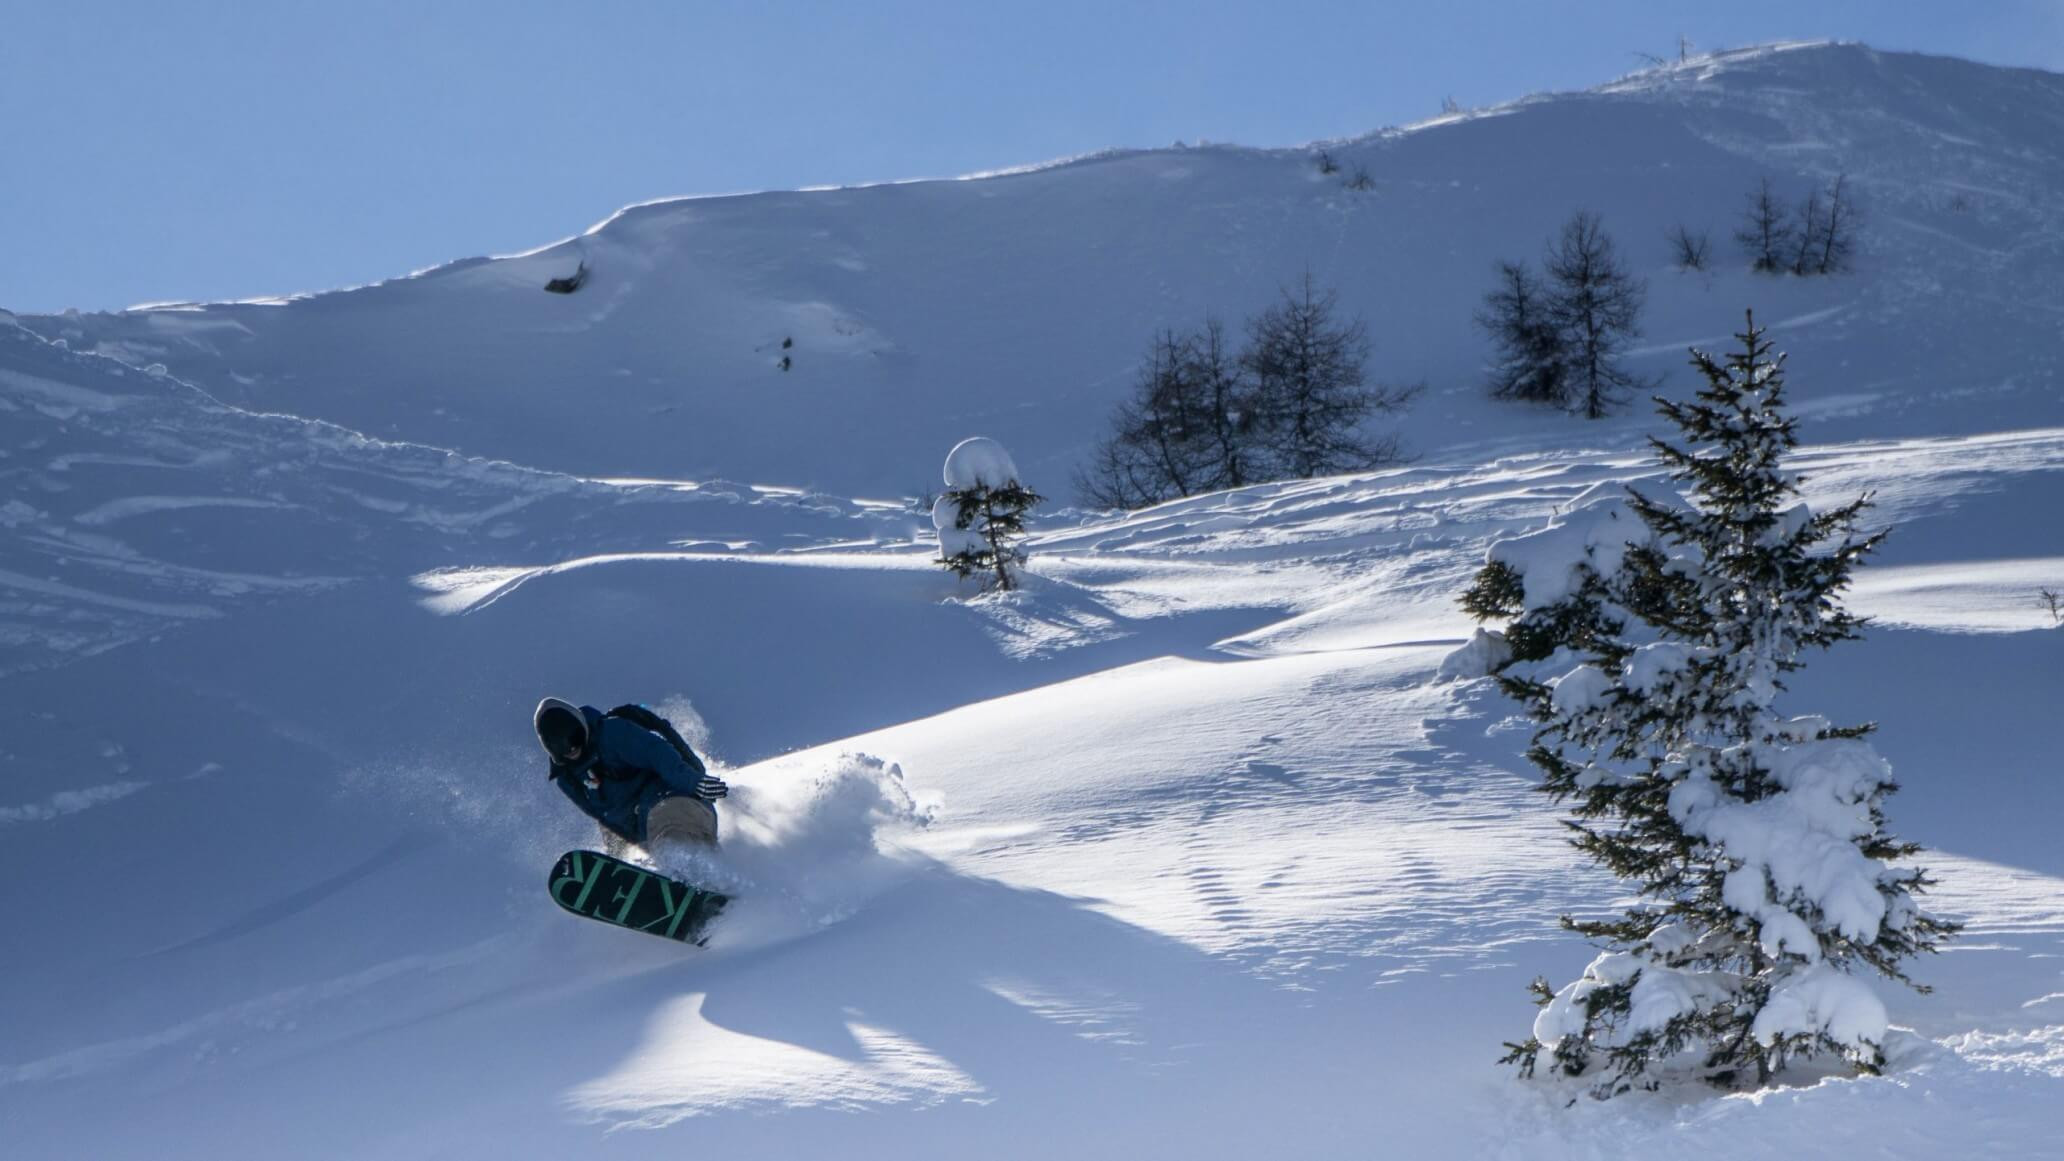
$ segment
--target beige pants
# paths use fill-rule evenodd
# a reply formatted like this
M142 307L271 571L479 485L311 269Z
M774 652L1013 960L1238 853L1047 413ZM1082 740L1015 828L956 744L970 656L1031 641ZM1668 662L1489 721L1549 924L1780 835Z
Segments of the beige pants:
M647 849L671 845L701 845L715 847L718 841L718 820L714 808L710 803L685 795L674 795L663 799L652 807L647 817Z
M643 848L648 854L658 847L690 845L717 846L717 817L713 805L698 799L683 795L674 795L657 802L647 815L647 839ZM617 858L631 857L634 847L606 827L601 827L601 852Z

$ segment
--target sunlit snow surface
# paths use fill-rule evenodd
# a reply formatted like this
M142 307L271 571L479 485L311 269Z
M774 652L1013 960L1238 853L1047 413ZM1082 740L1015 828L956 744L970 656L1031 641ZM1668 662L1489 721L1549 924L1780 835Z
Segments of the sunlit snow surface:
M1802 289L1781 339L1822 353L1796 363L1813 502L1872 491L1891 537L1854 597L1877 626L1796 675L1791 710L1883 723L1876 742L1905 787L1888 805L1894 830L1928 845L1938 908L1970 925L1952 951L1915 966L1933 995L1881 987L1896 1031L1886 1078L1797 1083L1757 1095L1641 1094L1602 1106L1517 1082L1491 1062L1533 1023L1525 981L1570 978L1593 954L1554 918L1613 905L1616 886L1575 858L1520 756L1528 732L1486 682L1435 680L1440 662L1472 629L1453 601L1492 541L1538 527L1596 485L1648 477L1640 411L1604 427L1524 414L1498 440L1371 475L1256 487L1114 518L1045 509L1023 591L979 597L934 566L929 512L766 481L822 479L809 463L737 449L740 484L655 478L649 461L579 479L224 407L173 372L127 371L0 324L0 697L0 871L10 931L0 989L0 1153L11 1157L576 1157L618 1153L742 1157L1294 1157L2043 1156L2064 1132L2064 786L2056 779L2064 642L2034 590L2064 584L2064 437L2053 396L2027 384L1972 402L1912 386L1955 373L1962 346L1916 364L1907 336L1870 313L1812 314L1812 294L1891 293L1866 279ZM543 893L552 858L595 834L546 783L528 712L545 693L596 703L651 701L701 741L732 785L722 853L678 867L739 897L699 951L564 916ZM2056 253L1933 251L1887 224L1895 256L1968 289L2055 271ZM478 293L533 293L530 265L481 263L381 289L463 314ZM1042 489L1057 442L1010 431L1001 402L906 463L920 485L957 437L986 431L1011 445ZM795 308L780 325L889 360L908 349L832 308ZM189 351L242 334L214 312L173 313L163 341ZM380 344L313 325L278 348L311 361ZM659 308L601 274L572 303L597 315ZM1686 335L1717 336L1755 282L1737 281ZM1795 86L1857 64L1799 50ZM1640 91L1701 103L1695 68ZM1898 419L1863 439L1835 411ZM1980 361L2049 366L2031 344ZM2005 73L1992 83L2020 93L2055 81ZM449 351L424 372L479 369ZM635 210L603 233L653 225Z

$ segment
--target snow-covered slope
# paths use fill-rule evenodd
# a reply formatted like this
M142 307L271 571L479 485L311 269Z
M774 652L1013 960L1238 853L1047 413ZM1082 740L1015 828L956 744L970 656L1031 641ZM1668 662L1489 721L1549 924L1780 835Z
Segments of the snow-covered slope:
M1781 328L1812 407L1843 437L1925 432L1950 415L1960 431L2002 430L2055 407L2059 392L2054 337L2064 302L2064 78L1854 46L1802 46L1705 57L1588 92L1540 98L1333 145L1343 173L1319 175L1312 149L1187 148L1115 153L982 179L657 202L625 210L584 235L519 257L461 262L380 285L304 299L25 319L38 332L144 365L158 361L227 402L330 420L363 432L588 475L718 478L806 485L845 495L904 495L922 486L955 439L982 431L1012 447L1032 484L1061 495L1154 330L1218 314L1236 325L1308 270L1369 322L1377 374L1430 388L1405 423L1409 445L1423 453L1536 431L1543 417L1488 406L1480 395L1485 344L1471 321L1497 258L1530 257L1574 209L1596 210L1652 290L1638 370L1684 385L1683 346L1726 334L1745 306ZM1846 172L1867 216L1858 275L1818 279L1752 277L1729 240L1745 195L1766 174L1788 198ZM1710 232L1719 264L1710 276L1673 271L1664 231L1679 223ZM592 277L575 295L542 292L585 259ZM1357 166L1368 169L1373 189L1344 188Z
M410 445L382 443L334 425L229 408L161 370L133 371L106 357L77 355L0 320L0 480L6 485L0 513L9 552L0 563L0 586L16 598L0 610L0 672L61 661L205 619L270 595L311 592L482 554L557 559L581 553L648 545L656 531L692 528L709 547L762 547L875 534L912 523L883 506L862 506L787 489L758 489L726 484L605 484Z
M1908 550L1877 570L1890 579L1961 567L1963 622L1942 626L1896 582L1863 602L1895 624L1810 671L1801 702L1886 719L1882 745L1908 780L1895 817L1938 851L1943 907L1973 923L1960 949L1923 969L1935 996L1889 995L1905 1038L1893 1078L1788 1092L1769 1100L1558 1111L1487 1064L1529 1016L1518 984L1582 958L1551 916L1611 899L1612 887L1571 860L1515 756L1524 734L1486 688L1433 683L1433 668L1462 626L1449 601L1489 536L1534 523L1591 483L1642 469L1622 457L1560 452L1254 490L1045 534L1029 592L960 605L914 545L813 553L660 554L334 590L5 684L35 736L14 740L9 786L34 786L1 848L15 929L38 956L5 1001L11 1035L0 1098L27 1156L144 1155L170 1138L216 1155L543 1156L592 1150L610 1125L680 1134L681 1146L746 1154L952 1155L1036 1139L1036 1153L1356 1154L1376 1139L1423 1156L1646 1150L1662 1139L1732 1139L1753 1157L1843 1138L1916 1158L1969 1139L1940 1105L1982 1108L1993 1139L2024 1148L2054 1132L2057 954L2064 946L2064 866L2049 840L2056 640L2025 593L1988 594L1989 559L1957 545L1982 522L2006 551L2064 567L2064 542L2006 517L1996 501L2049 503L2063 484L2064 431L1817 448L1806 459L1831 491L1881 484ZM528 700L545 688L595 698L692 694L738 789L720 868L747 900L702 954L567 919L542 900L541 868L586 831L544 787L525 727ZM114 1090L126 1116L91 1117Z
M11 1157L1089 1156L1524 1157L2044 1156L2064 1130L2064 860L2054 840L2061 640L2034 589L2064 586L2064 446L2051 374L2059 257L2044 247L2058 78L1844 48L1752 53L1345 148L1396 168L1365 201L1310 180L1301 155L1207 149L1106 158L994 180L658 205L628 212L587 239L596 281L564 299L536 291L560 254L479 263L300 303L41 320L0 328L0 788L0 878L10 934L0 980L0 1152ZM1610 904L1617 889L1572 854L1520 755L1527 729L1485 683L1435 679L1469 625L1453 601L1492 539L1538 525L1590 486L1654 472L1633 441L1647 415L1599 427L1483 408L1460 385L1421 406L1475 426L1423 433L1419 463L1363 476L1268 485L1117 516L1046 512L1025 591L973 599L932 563L927 514L805 490L826 480L889 491L926 486L956 439L986 429L1032 473L1064 467L1152 321L1202 309L1208 287L1268 279L1299 236L1352 293L1420 313L1377 339L1420 373L1470 358L1465 315L1492 244L1446 217L1407 231L1380 207L1503 196L1483 228L1533 239L1559 220L1585 166L1648 155L1628 141L1685 150L1627 175L1608 223L1724 172L1711 213L1732 210L1739 156L1817 170L1816 140L1878 182L1866 268L1842 281L1656 280L1660 339L1723 334L1744 304L1785 319L1812 500L1872 490L1891 537L1854 597L1878 626L1797 675L1796 708L1884 723L1877 742L1905 784L1890 814L1943 880L1934 903L1970 926L1951 952L1917 966L1933 995L1883 990L1899 1033L1890 1074L1729 1098L1670 1093L1569 1108L1490 1063L1532 1020L1523 982L1571 975L1591 955L1553 917ZM740 897L701 952L566 917L543 894L551 859L595 835L546 784L528 713L542 694L660 705L717 758L731 784L722 854L694 869ZM768 369L804 292L864 331ZM638 369L664 355L713 385L665 419ZM524 462L495 462L223 403L218 395ZM1201 239L1271 267L1224 274L1180 256ZM1975 211L1910 208L1948 180L1986 187ZM1111 367L1021 406L1013 390L1100 358ZM701 463L762 486L664 480ZM743 337L775 346L738 356L690 346ZM1507 171L1531 142L1537 181Z

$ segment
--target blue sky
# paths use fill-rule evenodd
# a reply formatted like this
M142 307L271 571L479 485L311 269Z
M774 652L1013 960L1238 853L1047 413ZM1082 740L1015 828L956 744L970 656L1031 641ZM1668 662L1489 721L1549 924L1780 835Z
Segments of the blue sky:
M1181 138L1282 146L1424 118L1449 94L1466 105L1596 84L1637 66L1636 52L1672 53L1679 33L1712 48L1778 39L1834 38L2064 71L2064 0L1677 3L1673 0L1174 3L865 0L855 3L532 3L527 0L315 3L0 0L0 238L0 306L21 311L115 308L147 300L246 297L352 285L465 256L525 249L583 229L623 204L664 196L953 175L1118 146L1160 146Z

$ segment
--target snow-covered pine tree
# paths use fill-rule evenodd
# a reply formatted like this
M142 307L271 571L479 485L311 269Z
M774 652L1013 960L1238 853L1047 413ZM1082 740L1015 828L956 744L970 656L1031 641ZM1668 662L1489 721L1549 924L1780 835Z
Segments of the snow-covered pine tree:
M1463 609L1480 621L1509 617L1500 635L1513 662L1537 662L1554 656L1617 661L1633 646L1626 641L1628 622L1635 617L1623 603L1643 604L1651 594L1628 583L1627 558L1633 554L1654 554L1653 536L1630 507L1631 490L1617 483L1598 484L1572 500L1549 528L1494 544L1482 569L1460 599ZM1525 700L1531 692L1526 677L1502 677L1511 696Z
M1798 482L1779 463L1796 439L1784 407L1782 365L1752 320L1724 365L1695 351L1694 365L1706 382L1694 402L1661 404L1686 444L1651 441L1673 478L1688 483L1695 505L1685 509L1630 493L1629 504L1657 538L1655 549L1630 551L1611 591L1650 641L1623 638L1506 669L1504 676L1541 724L1529 754L1554 799L1574 802L1573 844L1628 883L1639 899L1615 918L1563 922L1606 947L1578 980L1558 990L1538 980L1534 1031L1505 1057L1529 1076L1544 1053L1559 1073L1589 1079L1601 1098L1684 1074L1722 1085L1765 1082L1790 1060L1829 1053L1868 1073L1883 1065L1884 1005L1857 973L1865 968L1911 985L1903 961L1937 947L1957 926L1922 913L1915 900L1931 882L1922 869L1890 865L1919 849L1888 834L1882 802L1896 787L1862 726L1838 727L1819 717L1781 717L1774 704L1805 651L1857 637L1860 622L1836 603L1855 566L1881 539L1857 532L1867 496L1816 515L1798 500Z
M1026 513L1043 499L1021 484L1016 466L1007 451L993 439L977 436L962 441L950 451L943 470L947 488L934 505L933 518L940 545L939 563L963 578L983 573L985 587L1007 591L1018 586L1017 571L1025 559L1021 547Z

